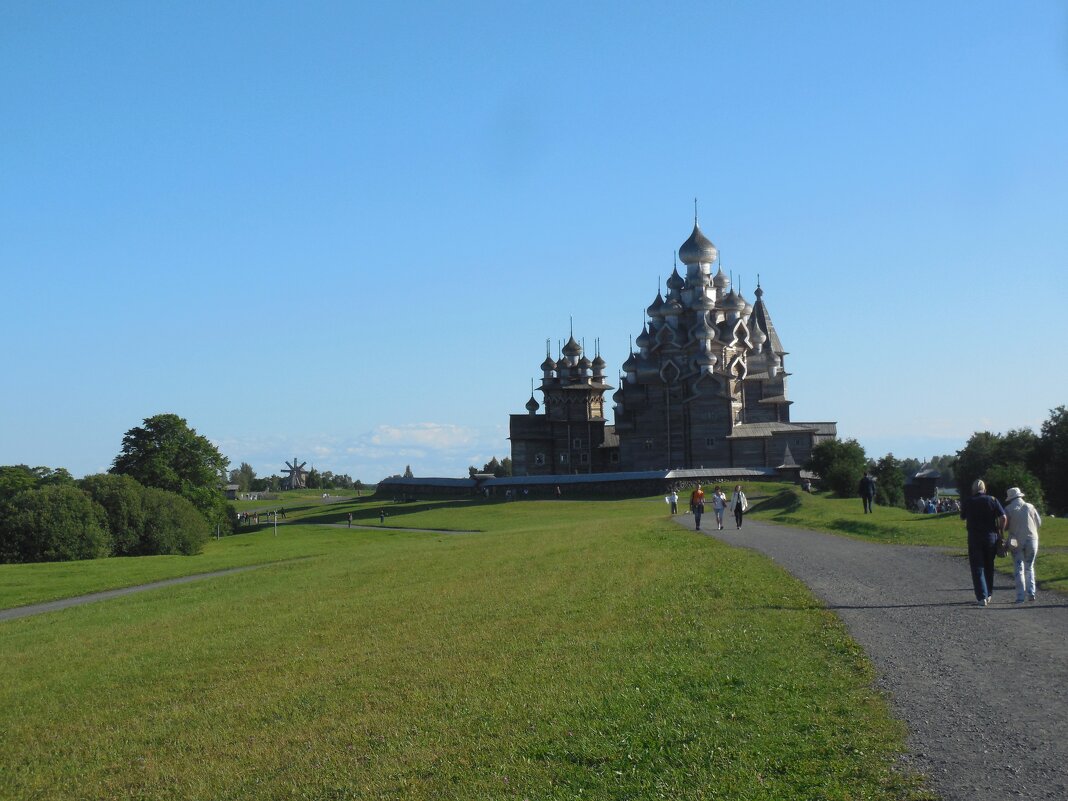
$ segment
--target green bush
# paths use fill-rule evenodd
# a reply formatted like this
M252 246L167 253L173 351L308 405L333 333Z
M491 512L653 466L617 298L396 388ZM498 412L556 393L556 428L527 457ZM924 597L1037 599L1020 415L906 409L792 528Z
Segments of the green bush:
M104 509L81 490L70 484L44 486L20 492L5 504L0 517L0 562L30 562L63 561L99 558L110 554L112 545Z
M174 493L150 487L143 487L143 527L140 545L140 554L179 554L192 555L200 552L204 544L210 537L210 528L207 520L189 500Z
M141 543L144 526L143 493L144 487L134 479L126 475L96 474L81 479L78 483L79 487L104 509L107 516L108 526L112 537L114 555L136 555L142 553Z

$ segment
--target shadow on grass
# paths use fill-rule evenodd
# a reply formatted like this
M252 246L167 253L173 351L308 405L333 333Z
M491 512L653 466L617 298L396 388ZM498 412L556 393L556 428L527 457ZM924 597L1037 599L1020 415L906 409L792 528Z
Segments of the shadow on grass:
M774 495L751 506L750 512L767 512L779 515L786 515L794 513L800 510L802 503L799 491L791 489L786 489Z

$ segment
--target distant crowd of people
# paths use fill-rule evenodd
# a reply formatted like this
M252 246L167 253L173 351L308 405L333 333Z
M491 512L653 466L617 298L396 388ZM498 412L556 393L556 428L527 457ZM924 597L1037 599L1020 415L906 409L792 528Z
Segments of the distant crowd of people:
M286 519L286 514L284 508L276 510L245 512L238 512L237 515L238 524L242 526L253 526L259 524L261 515L264 517L264 522L268 523L275 522L279 519Z
M957 514L960 510L960 504L958 500L953 498L919 498L914 505L914 510L919 513L924 514L931 514L952 512Z

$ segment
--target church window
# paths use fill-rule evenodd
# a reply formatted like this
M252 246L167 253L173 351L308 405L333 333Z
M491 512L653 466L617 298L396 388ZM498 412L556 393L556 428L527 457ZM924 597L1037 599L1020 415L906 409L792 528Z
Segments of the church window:
M589 464L589 454L585 452L580 454L580 464Z
M705 446L710 448L715 446L715 439L711 437L709 437L705 439Z
M583 441L579 438L575 438L573 441L573 448L577 449L581 449L583 446Z
M536 453L534 459L534 464L537 466L543 466L545 463L545 453Z
M610 455L610 462L615 464L619 462L619 454L617 451L613 451Z
M644 450L650 451L653 449L654 441L651 439L646 439L644 442Z
M569 460L567 453L561 453L559 456L559 460L560 464L567 464Z

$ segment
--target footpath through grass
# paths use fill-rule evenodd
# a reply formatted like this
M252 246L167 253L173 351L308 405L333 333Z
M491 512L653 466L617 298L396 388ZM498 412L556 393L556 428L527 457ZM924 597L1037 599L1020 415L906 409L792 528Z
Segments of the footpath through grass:
M870 666L837 621L779 568L759 556L686 531L667 519L662 501L454 504L386 518L481 532L462 535L294 526L276 539L267 531L223 540L211 556L225 562L242 537L259 561L303 555L311 558L0 624L0 797L7 799L378 799L915 799L928 797L894 767L904 732L871 686Z
M759 519L799 527L846 535L878 542L951 548L966 552L967 538L965 526L957 513L934 515L921 515L901 509L875 506L873 514L864 514L860 499L836 499L823 494L807 494L791 486L751 508L750 514ZM1039 555L1036 564L1036 575L1042 588L1068 592L1068 520L1044 517L1040 533ZM995 564L1001 572L1012 573L1012 558L999 558Z

